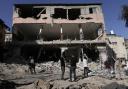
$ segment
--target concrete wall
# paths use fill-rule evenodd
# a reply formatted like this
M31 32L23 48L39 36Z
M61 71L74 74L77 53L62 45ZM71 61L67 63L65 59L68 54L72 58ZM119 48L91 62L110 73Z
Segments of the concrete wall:
M109 45L113 50L116 54L116 58L123 58L127 59L127 51L126 50L124 38L113 34L114 35L107 35L107 37L109 40Z
M125 43L127 54L127 59L128 57L128 39L125 39Z

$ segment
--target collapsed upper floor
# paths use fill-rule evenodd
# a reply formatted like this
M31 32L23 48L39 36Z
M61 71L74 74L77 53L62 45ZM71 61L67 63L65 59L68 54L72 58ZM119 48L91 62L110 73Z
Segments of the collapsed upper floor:
M53 23L51 22L58 23L84 23L89 22L104 23L103 12L102 14L101 4L99 3L96 3L92 4L16 4L14 5L13 16L13 24L20 23Z

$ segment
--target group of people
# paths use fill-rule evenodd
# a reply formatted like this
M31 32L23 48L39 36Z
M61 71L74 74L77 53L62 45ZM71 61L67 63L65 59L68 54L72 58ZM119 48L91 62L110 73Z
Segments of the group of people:
M61 75L61 79L64 79L65 69L67 60L68 60L70 73L69 76L70 74L69 78L70 76L70 81L75 81L76 79L76 71L77 63L79 60L77 62L77 58L76 55L71 54L69 58L66 57L68 56L63 53L61 56L60 61L61 66L61 70L62 74ZM122 70L123 66L122 68L123 64L122 66L122 60L121 59L117 59L114 64L116 65L114 66L115 72L115 77L119 79L120 79L122 75L121 76L121 72L123 69ZM84 73L83 71L83 76L84 78L88 77L88 74L90 71L88 67L88 63L87 60L88 62L87 58L88 59L86 55L84 54L82 58L81 57L82 61L81 59L82 63L82 65L81 65L83 69ZM36 74L35 65L36 67L34 60L34 59L31 55L29 58L29 64L28 62L30 73L32 74ZM111 67L105 66L109 69ZM104 64L107 65L109 65L109 63ZM127 69L128 71L128 68L126 65Z
M76 55L71 55L69 61L68 60L70 67L69 66L70 70L70 75L69 73L70 77L70 81L75 81L76 79L76 66L77 68L76 64L77 66L77 61L75 60L77 60L75 56ZM67 60L65 55L63 54L60 59L61 69L62 74L61 75L61 79L64 79L65 70L66 60ZM34 60L35 59L31 56L30 55L29 60L28 66L29 64L29 70L31 74L36 74L35 65L36 67ZM85 56L84 55L82 62L83 62L84 72L84 77L88 77L89 69L87 65L87 60Z
M69 61L70 68L69 66L70 72L69 71L70 75L69 73L70 76L70 81L75 81L76 79L76 73L77 61L75 60L77 60L75 56L73 55L71 55ZM83 75L84 73L83 77L85 78L88 77L88 74L90 71L87 65L87 59L85 55L84 56L82 60L82 64L83 62L82 66L84 69L83 68L84 72ZM61 64L61 68L62 74L61 79L64 79L65 68L66 58L64 54L61 56L61 61L60 59Z

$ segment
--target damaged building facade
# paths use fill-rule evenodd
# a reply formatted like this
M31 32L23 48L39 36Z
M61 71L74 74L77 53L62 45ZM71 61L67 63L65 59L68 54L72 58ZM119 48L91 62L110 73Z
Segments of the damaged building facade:
M13 42L19 45L20 55L27 59L30 56L34 56L35 60L38 62L46 61L50 60L54 61L58 61L65 50L68 50L68 53L65 55L69 57L70 60L70 56L73 55L78 59L83 57L83 54L86 54L88 58L92 61L96 61L100 59L104 65L104 63L108 59L107 53L108 54L107 48L108 50L107 44L105 39L106 37L104 19L101 6L103 6L99 3L95 3L93 4L15 4L13 10Z
M124 37L119 36L115 34L107 34L107 38L108 38L110 42L109 45L111 48L112 49L113 49L116 55L116 58L120 59L127 60L127 52L125 44L126 43L124 39Z

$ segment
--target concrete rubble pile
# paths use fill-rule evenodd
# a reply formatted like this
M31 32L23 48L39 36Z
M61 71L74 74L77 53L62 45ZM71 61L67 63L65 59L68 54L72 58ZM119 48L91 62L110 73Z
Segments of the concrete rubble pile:
M20 73L23 74L28 74L29 70L28 72L28 65L26 64L27 65L19 64L11 64L1 63L0 66L0 74L11 74L11 75ZM57 62L55 66L55 62L54 65L53 64L53 62L48 62L46 63L42 63L38 64L37 62L36 66L36 70L37 72L41 72L42 70L46 71L50 71L59 70L60 68L59 64ZM52 64L53 66L51 66Z
M0 76L1 79L3 77L5 79L10 79L22 77L24 75L28 73L28 66L20 64L11 64L1 63L0 66L0 74L3 76Z
M29 75L30 74L29 67L27 64L16 64L12 63L14 64L1 63L0 66L0 76L1 74L0 79L12 79L21 78L25 76L25 75ZM36 72L37 74L41 74L43 72L53 73L54 74L61 73L61 69L60 64L59 62L48 62L44 63L36 63ZM65 69L68 71L68 68Z
M60 64L59 62L55 62L51 61L52 62L41 63L37 63L36 66L36 72L38 73L45 72L49 72L56 73L60 72L60 67L61 69Z
M78 78L77 81L73 82L69 82L69 79L67 78L69 74L69 66L67 63L66 65L65 80L60 80L60 78L58 79L61 75L61 69L59 60L58 62L49 61L51 62L41 63L36 63L36 69L37 75L30 75L29 71L28 70L28 65L18 64L11 64L1 63L0 66L0 81L2 81L0 84L1 89L10 89L8 88L4 88L2 87L13 85L12 87L16 87L11 89L108 89L109 86L109 89L127 89L128 87L128 80L126 79L117 81L117 80L113 78L109 79L109 73L106 72L108 71L102 70L100 69L100 65L98 63L92 62L88 64L89 68L91 71L88 78L84 78L84 79L81 77L83 73L83 69L80 63L76 64L78 65L76 70ZM42 76L45 74L46 77L48 72L49 75L50 74L52 74L54 76L54 78L49 80L46 80L49 78L44 79L40 76ZM15 79L19 79L19 80L8 82L11 80ZM4 85L2 84L3 80L9 80L5 82L4 81ZM22 83L22 81L25 82L25 81L29 83ZM55 75L56 75L57 73L57 77ZM50 79L50 77L48 74L49 77ZM31 79L34 78L33 80ZM25 76L27 77L24 77ZM21 79L23 80L20 80ZM25 79L27 80L24 80Z
M0 66L0 76L1 74L0 78L3 78L1 77L9 79L12 78L10 79L14 78L18 78L22 77L21 78L25 75L26 75L30 74L28 65L26 64L27 65L19 64L11 64L1 63ZM56 62L50 61L52 62L40 63L36 63L36 73L39 74L43 73L44 72L55 74L61 74L61 68L59 60L58 62ZM89 68L91 71L89 74L90 76L95 75L101 75L107 77L107 76L109 77L113 77L111 76L110 76L108 72L104 70L102 70L100 69L100 65L98 63L92 62L88 64ZM83 68L78 62L77 70L76 68L77 75L81 75L83 72ZM66 73L69 73L69 66L67 63L65 70ZM13 76L15 77L12 77Z
M50 84L47 82L43 80L39 80L41 79L34 81L32 84L26 85L19 87L15 88L18 89L50 89Z
M111 80L99 77L100 76L92 76L94 77L85 78L87 79L82 79L76 82L70 82L67 80L57 80L46 82L48 81L40 80L40 79L35 81L31 84L17 87L16 89L126 89L128 88L127 84L128 86L128 81L126 80L121 80L117 82L115 81L117 80Z
M45 72L51 72L56 74L57 73L61 72L61 68L60 61L56 62L50 61L52 62L40 63L36 65L36 71L39 73L47 71ZM95 72L98 71L100 72L100 65L98 63L92 62L88 64L89 67L92 72L89 74L94 75L95 75L99 72ZM83 74L83 65L82 67L81 63L77 63L77 67L76 72L81 74L82 72ZM70 66L67 62L66 65L65 71L68 72L69 72L69 66Z

